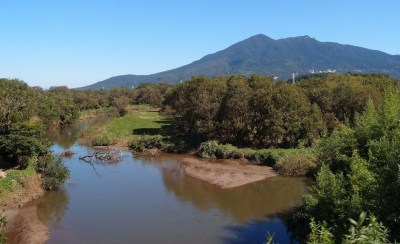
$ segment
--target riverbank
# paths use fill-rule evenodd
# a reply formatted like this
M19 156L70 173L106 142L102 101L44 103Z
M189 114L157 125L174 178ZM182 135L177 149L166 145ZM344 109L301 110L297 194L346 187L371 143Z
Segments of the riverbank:
M26 204L44 195L45 192L42 187L42 180L41 175L36 172L33 163L30 163L27 168L22 170L16 169L10 169L6 171L6 177L1 179L0 180L0 199L1 209L7 220L7 223L3 231L7 239L7 243L45 243L49 236L47 227L40 221L34 208L21 208Z
M113 118L105 122L105 124L99 124L85 130L80 136L80 143L90 146L114 146L127 148L129 144L136 136L147 135L155 135L161 133L161 128L167 117L156 110L147 105L133 105L128 108L129 113L123 117Z
M183 159L184 169L186 175L205 181L222 189L238 187L244 185L276 176L277 174L271 167L263 166L250 165L247 163L241 162L238 160L221 160L217 162L209 160L201 160L190 158Z
M42 188L42 179L40 175L36 171L33 164L31 162L27 168L22 170L18 169L10 169L6 171L7 177L0 179L0 204L3 209L14 208L20 207L26 203L31 201L43 195L44 191Z
M103 124L95 126L83 132L80 141L82 144L96 147L98 146L102 147L106 146L123 150L129 149L138 152L146 152L152 156L156 156L158 152L173 152L194 154L200 158L230 159L235 160L245 161L252 164L272 167L275 172L281 175L294 176L303 176L308 174L316 168L316 153L314 148L277 149L265 149L239 148L229 144L221 144L216 141L209 141L194 145L176 136L173 131L171 124L171 118L147 105L136 105L131 107L130 113L122 117L110 119ZM198 173L194 173L189 169L193 177L197 177Z
M48 238L48 234L46 234L46 227L41 223L36 215L34 210L27 211L21 211L21 209L26 209L24 205L44 195L45 191L59 189L69 176L69 171L63 164L60 159L53 156L47 150L47 154L39 157L33 156L27 159L26 168L13 168L6 171L6 177L0 180L0 199L1 207L4 212L6 220L8 223L2 231L6 233L7 238L13 239L17 235L19 240L27 240L25 241L16 241L16 243L40 243L39 240L43 240L44 243ZM24 230L19 232L15 230Z
M49 230L45 224L39 219L36 205L31 207L23 208L17 208L7 209L5 212L8 221L5 232L7 240L7 243L33 243L38 244L45 243L49 238Z

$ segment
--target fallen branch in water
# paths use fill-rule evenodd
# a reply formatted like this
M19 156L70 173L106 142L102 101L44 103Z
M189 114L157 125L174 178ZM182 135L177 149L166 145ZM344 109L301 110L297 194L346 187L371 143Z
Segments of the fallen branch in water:
M68 157L68 158L72 157L75 153L74 152L70 150L67 150L63 152L59 155L62 157Z
M105 151L107 152L101 151L95 151L94 153L90 155L80 156L79 159L86 162L94 162L92 161L99 162L116 162L120 161L123 157L122 153L117 151Z

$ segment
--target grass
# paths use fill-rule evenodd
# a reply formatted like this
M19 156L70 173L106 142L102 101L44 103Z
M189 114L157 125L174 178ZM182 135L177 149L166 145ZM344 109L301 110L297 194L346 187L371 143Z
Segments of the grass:
M123 117L113 119L108 123L107 127L107 131L114 134L118 138L123 138L129 136L133 134L139 135L148 134L159 134L162 126L167 117L159 112L155 112L151 111L149 106L139 105L137 107L138 111L134 112Z
M310 175L315 172L317 166L316 162L317 158L316 158L315 154L305 152L299 153L286 155L284 155L278 159L276 165L275 163L275 168L280 175L293 176L297 176Z
M8 196L13 193L23 191L26 184L27 179L35 174L36 174L34 162L32 162L36 159L31 159L29 163L27 168L22 170L18 169L11 169L6 171L7 175L5 178L0 179L0 202L3 203Z
M118 144L126 145L136 137L146 135L157 135L162 134L162 126L168 124L168 117L160 112L154 110L148 105L130 105L128 109L131 113L122 117L109 120L105 125L94 126L86 131L83 135L81 140L84 144L88 144L94 146L104 146Z
M89 139L89 144L93 146L105 146L117 144L127 146L136 151L143 151L148 149L155 148L167 152L187 152L191 147L188 143L175 137L167 128L170 124L169 117L157 111L153 110L147 105L131 105L128 109L131 113L122 117L109 120L105 125L92 127L84 134L83 139ZM274 166L282 175L302 175L306 174L315 167L315 149L311 148L283 149L263 149L239 148L229 144L220 144L216 141L208 141L200 144L196 152L197 156L205 158L236 159L245 158L251 162L265 165Z
M116 114L116 113L115 109L110 107L110 108L89 109L87 110L80 111L78 115L78 119L82 120L85 119L89 119L97 117L100 115L104 116L105 115L111 115Z
M292 176L305 175L315 168L316 154L315 149L311 148L280 149L262 149L240 148L234 146L230 144L221 144L216 141L208 141L200 144L196 152L197 156L204 158L234 159L239 159L244 158L254 163L272 166L282 175L290 175Z

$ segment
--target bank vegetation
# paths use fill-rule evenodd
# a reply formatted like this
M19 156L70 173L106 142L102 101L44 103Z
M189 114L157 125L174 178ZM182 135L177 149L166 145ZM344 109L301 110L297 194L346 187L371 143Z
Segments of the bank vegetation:
M330 74L302 77L293 84L258 75L249 76L233 75L208 78L199 76L175 85L163 84L144 84L136 88L117 88L110 90L75 90L64 87L53 87L48 90L30 87L18 80L0 79L0 166L8 171L6 178L0 180L0 197L24 185L24 174L41 176L41 184L46 190L60 187L69 174L61 162L49 153L49 144L44 138L44 132L47 128L72 123L79 118L92 118L103 112L109 116L107 122L89 129L82 135L81 142L93 146L124 146L136 151L157 150L168 152L190 152L202 158L239 159L255 164L272 166L279 174L294 176L307 174L314 182L310 194L305 196L304 206L296 210L288 221L293 238L301 242L318 243L382 243L399 241L400 217L400 196L397 192L400 186L399 154L400 130L400 99L398 81L383 75L347 74Z

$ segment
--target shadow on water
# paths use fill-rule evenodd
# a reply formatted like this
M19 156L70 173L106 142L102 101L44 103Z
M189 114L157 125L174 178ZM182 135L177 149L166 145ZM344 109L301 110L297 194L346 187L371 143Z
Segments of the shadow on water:
M265 243L268 235L273 235L273 243L295 243L290 240L289 235L286 230L286 226L280 218L277 217L272 219L266 220L257 220L245 222L244 224L238 225L231 225L224 228L231 234L229 237L221 237L222 243L228 244L251 243Z

